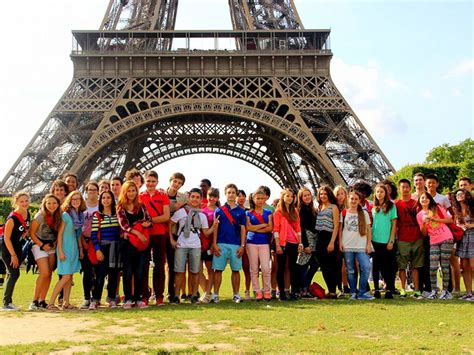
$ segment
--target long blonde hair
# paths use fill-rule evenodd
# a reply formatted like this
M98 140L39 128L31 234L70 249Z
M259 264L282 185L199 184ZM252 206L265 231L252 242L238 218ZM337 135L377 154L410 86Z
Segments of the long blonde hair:
M282 212L283 216L287 217L291 221L297 221L298 217L297 210L296 212L296 207L295 194L293 190L289 188L285 188L281 193L280 196L280 200L278 205L278 209ZM284 199L284 197L286 193L290 193L293 195L293 199L290 205L287 210L286 202L285 204Z

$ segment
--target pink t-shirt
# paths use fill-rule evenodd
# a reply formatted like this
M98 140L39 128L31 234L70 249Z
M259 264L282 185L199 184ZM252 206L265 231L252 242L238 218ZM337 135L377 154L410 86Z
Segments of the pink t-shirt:
M426 225L426 230L430 239L430 245L437 244L441 243L447 240L452 240L453 238L452 234L449 228L445 223L435 222L431 222ZM417 221L421 230L423 226L423 221L424 217L429 216L429 217L448 218L448 216L445 210L438 206L438 209L441 210L442 215L440 217L437 212L433 217L432 211L423 211L418 212L417 217Z
M208 223L209 226L212 226L214 218L215 209L213 210L209 209L207 206L202 209L202 214L203 212L206 216Z
M298 241L297 234L289 222L287 225L287 237L286 242L289 243L294 244L298 244Z

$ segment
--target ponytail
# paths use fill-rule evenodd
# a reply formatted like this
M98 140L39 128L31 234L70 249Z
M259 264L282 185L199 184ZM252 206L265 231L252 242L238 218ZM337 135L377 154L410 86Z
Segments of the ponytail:
M359 233L361 237L362 237L366 236L367 232L367 227L366 222L365 215L364 211L360 205L358 205L357 208L358 217L358 221Z

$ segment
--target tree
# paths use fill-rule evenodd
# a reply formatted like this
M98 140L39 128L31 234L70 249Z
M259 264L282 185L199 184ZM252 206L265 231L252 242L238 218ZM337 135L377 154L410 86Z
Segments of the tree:
M443 164L456 163L461 164L468 160L472 159L474 150L474 140L469 138L456 145L443 144L430 150L426 156L425 163L430 164Z

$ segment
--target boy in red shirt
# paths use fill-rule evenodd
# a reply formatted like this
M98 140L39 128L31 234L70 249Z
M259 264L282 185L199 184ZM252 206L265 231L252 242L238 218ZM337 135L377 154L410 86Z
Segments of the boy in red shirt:
M153 289L155 293L156 303L159 306L164 305L163 298L165 283L165 263L166 259L167 227L170 216L170 202L167 194L156 189L158 182L158 175L155 171L151 170L145 173L145 180L146 190L140 194L141 201L146 207L152 219L152 226L150 230L150 243L143 276L143 287L142 292L144 300L147 304L150 296L150 291L148 283L149 265L151 253L153 253L154 268L153 269Z

